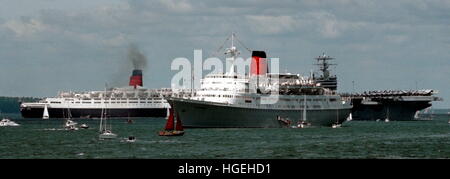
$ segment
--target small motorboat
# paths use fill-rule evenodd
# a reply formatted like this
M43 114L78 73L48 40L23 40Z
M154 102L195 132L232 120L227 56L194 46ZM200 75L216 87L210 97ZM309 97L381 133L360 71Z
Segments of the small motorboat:
M133 120L129 119L127 121L128 124L133 124L135 122Z
M77 130L79 129L75 126L73 125L66 128L68 130Z
M304 121L298 121L297 125L295 126L291 126L291 128L304 128L311 125L311 124Z
M292 122L293 121L289 120L289 118L284 118L280 116L277 116L277 120L282 127L288 127L288 129L290 125L292 128L291 124Z
M5 118L3 118L0 122L0 126L4 127L7 126L20 126L20 124L14 123L16 122L9 120L11 119Z
M90 127L86 124L82 124L81 123L80 128L84 129L88 129Z
M67 130L78 130L77 126L76 128L77 123L69 119L67 119L64 125L64 128Z
M171 107L169 117L165 127L165 130L159 132L159 136L180 136L184 135L184 132L183 128L179 115L177 115L176 126L175 128L175 124L173 112L173 109Z
M136 140L137 139L133 136L129 136L127 140L125 141L128 142L135 142Z
M331 127L334 128L340 128L341 126L341 124L335 123L334 124L333 123Z

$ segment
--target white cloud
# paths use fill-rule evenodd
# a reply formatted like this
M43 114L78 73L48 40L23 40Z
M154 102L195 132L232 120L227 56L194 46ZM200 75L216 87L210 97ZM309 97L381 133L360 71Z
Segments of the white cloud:
M385 40L392 43L396 43L399 44L404 42L408 40L408 36L404 35L387 35L386 37L385 35Z
M194 8L185 0L160 0L160 3L164 5L165 7L171 11L176 12L188 12L192 10Z
M343 29L334 15L330 13L326 12L312 12L314 13L309 13L308 16L312 18L314 22L317 26L319 32L325 37L329 38L333 38L338 37L341 33Z
M107 38L102 41L104 45L109 46L118 47L127 45L130 42L127 39L124 34L119 34L119 35L109 38Z
M249 23L250 24L253 31L264 34L276 34L288 32L295 30L295 28L299 26L299 22L290 16L276 16L256 15L250 15L246 16L246 18Z
M43 31L48 28L47 26L37 19L32 18L27 20L26 19L16 20L10 20L4 23L3 26L10 30L14 32L17 37L21 37L30 36L36 33Z

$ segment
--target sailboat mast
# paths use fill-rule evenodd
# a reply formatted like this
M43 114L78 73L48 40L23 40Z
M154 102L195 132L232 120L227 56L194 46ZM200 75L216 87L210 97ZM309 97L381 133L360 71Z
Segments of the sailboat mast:
M104 110L104 108L102 108L101 113L100 124L99 128L99 132L102 132L102 125Z
M303 121L306 121L306 95L304 95L304 101L303 114Z
M339 107L337 107L337 119L336 124L339 124Z
M107 108L106 103L104 104L105 108L104 113L105 111L104 117L104 121L105 119L104 124L104 130L107 130Z

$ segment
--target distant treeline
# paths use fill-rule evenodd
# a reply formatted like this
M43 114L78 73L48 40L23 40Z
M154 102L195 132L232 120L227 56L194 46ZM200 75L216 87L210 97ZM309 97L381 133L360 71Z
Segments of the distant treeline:
M0 112L3 113L20 113L20 103L23 102L36 102L40 100L40 98L30 97L8 97L0 96Z

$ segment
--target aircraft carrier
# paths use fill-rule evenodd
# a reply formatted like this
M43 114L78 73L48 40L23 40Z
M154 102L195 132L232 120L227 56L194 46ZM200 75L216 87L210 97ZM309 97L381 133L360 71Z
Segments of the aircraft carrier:
M443 99L435 96L438 92L431 89L423 89L421 90L377 90L367 91L360 93L341 93L340 95L348 100L350 100L353 106L351 120L370 120L399 121L418 120L419 118L415 115L418 111L431 106L433 101L440 101ZM330 67L335 64L329 62L335 58L323 55L316 58L319 69L319 75L313 75L314 80L318 83L321 83L322 87L335 91L337 90L337 78L335 75L331 75L330 71Z

